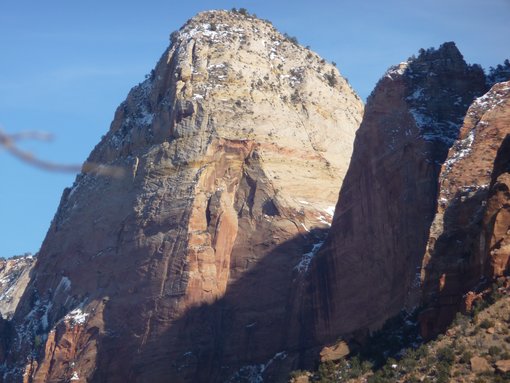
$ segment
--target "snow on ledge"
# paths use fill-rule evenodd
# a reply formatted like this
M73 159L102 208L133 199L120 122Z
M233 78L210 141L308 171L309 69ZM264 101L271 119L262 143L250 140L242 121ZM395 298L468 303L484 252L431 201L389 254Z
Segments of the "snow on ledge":
M397 77L398 76L402 76L405 72L408 67L409 63L410 62L406 61L404 62L399 63L401 64L395 65L393 66L388 69L384 76L392 80L394 80L393 76Z
M324 243L324 241L321 241L314 244L313 243L312 249L311 251L302 255L302 259L301 260L294 268L296 270L300 273L305 273L307 272L312 259L318 252Z
M88 313L83 312L81 308L77 308L68 313L63 319L73 325L84 325L89 315Z
M445 167L447 171L451 170L451 169L456 162L465 157L471 152L472 145L474 141L475 135L475 130L473 129L466 138L457 142L454 146L457 150L452 157L445 161Z

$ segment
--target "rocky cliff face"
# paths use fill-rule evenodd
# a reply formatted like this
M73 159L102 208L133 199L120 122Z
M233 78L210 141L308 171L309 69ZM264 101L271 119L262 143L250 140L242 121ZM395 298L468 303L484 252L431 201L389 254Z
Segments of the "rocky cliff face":
M72 188L65 190L56 215L42 247L28 287L14 316L17 334L4 373L5 381L17 381L22 374L26 382L81 381L136 382L225 381L267 373L274 360L284 361L290 351L300 348L299 318L293 316L303 276L329 222L351 154L354 134L361 120L363 104L335 68L310 51L285 38L266 22L226 11L201 13L172 35L172 43L146 81L134 88L116 113L109 131L87 160L99 166L78 176Z
M472 104L468 111L458 140L449 152L447 161L443 165L440 177L440 191L437 210L431 229L423 265L424 295L424 302L428 308L422 315L423 333L431 336L444 329L462 307L462 296L485 280L492 280L508 271L508 261L510 254L508 246L508 233L510 222L508 210L509 190L508 167L509 151L507 138L510 133L510 82L503 82L493 86L491 90Z
M30 255L10 259L0 260L0 315L5 319L11 319L15 311L21 297L25 290L30 278L30 273L35 263L35 258Z
M312 309L316 314L316 336L322 343L340 335L348 335L359 330L375 328L404 308L410 309L420 302L420 266L427 242L429 228L434 216L438 191L438 175L450 148L457 136L467 109L475 97L485 92L485 77L480 67L467 65L454 43L445 43L438 49L422 50L418 58L412 58L390 69L379 82L368 100L362 124L356 135L352 160L342 187L329 237L312 266Z

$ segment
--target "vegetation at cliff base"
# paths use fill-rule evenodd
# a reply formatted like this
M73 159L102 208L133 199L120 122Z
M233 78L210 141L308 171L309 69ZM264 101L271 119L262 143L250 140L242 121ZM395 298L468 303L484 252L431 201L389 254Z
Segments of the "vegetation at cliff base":
M316 382L326 383L335 382L358 383L449 383L453 382L480 383L495 383L510 382L510 299L507 289L495 284L486 295L484 299L477 300L470 314L466 315L459 313L445 334L441 334L433 341L422 343L417 332L418 328L414 327L415 332L411 331L413 320L417 318L401 315L391 320L379 331L373 334L363 347L356 351L353 356L333 362L329 361L320 364L315 372L295 371L291 376L291 382L297 383ZM403 323L407 323L409 327L405 330Z

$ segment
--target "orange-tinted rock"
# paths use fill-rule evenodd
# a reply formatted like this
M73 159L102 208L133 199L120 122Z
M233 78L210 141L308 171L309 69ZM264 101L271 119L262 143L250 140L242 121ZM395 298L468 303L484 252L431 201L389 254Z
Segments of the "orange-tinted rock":
M475 303L484 298L479 294L474 293L476 292L469 291L464 297L464 302L463 300L464 305L461 310L463 313L467 313L472 311L473 308Z
M482 69L468 66L453 43L446 43L437 50L423 51L419 57L391 68L379 82L368 100L362 124L356 135L352 160L341 190L330 234L326 243L313 264L313 310L317 318L316 325L317 337L321 342L365 328L374 329L404 308L411 308L419 303L420 267L428 236L430 224L434 216L440 167L456 137L467 109L473 99L485 92L485 80Z
M80 174L72 188L66 190L39 255L33 276L14 316L18 337L10 355L9 366L24 369L27 356L36 355L24 376L35 382L79 380L109 382L222 382L248 373L276 380L278 363L291 363L309 331L300 324L305 321L297 313L304 292L303 283L310 261L323 240L352 150L353 139L364 106L335 68L318 56L286 39L266 22L223 10L199 14L172 36L173 42L147 80L135 87L117 111L110 130L93 151L88 162L99 168ZM69 315L86 319L74 326L68 324ZM20 379L19 370L9 369L8 380Z
M471 369L474 373L478 373L489 372L494 370L493 368L485 358L477 356L470 358L470 363Z
M495 363L497 371L503 373L505 373L510 372L510 360L508 359L504 360L500 360Z
M295 378L290 382L293 383L309 383L310 381L310 380L309 376L305 375L302 375Z
M510 141L505 138L510 132L510 82L495 84L488 93L477 99L469 109L457 142L450 151L447 160L443 166L440 178L440 192L436 215L430 230L430 235L423 263L424 299L425 304L432 313L427 320L427 336L443 331L463 304L462 296L478 286L481 278L493 279L502 275L507 269L509 256L507 232L510 228L510 215L506 207L509 199L510 178L508 160L510 153Z
M331 346L327 346L322 349L320 353L320 358L321 362L331 361L335 361L343 358L350 354L350 350L346 342L341 341Z

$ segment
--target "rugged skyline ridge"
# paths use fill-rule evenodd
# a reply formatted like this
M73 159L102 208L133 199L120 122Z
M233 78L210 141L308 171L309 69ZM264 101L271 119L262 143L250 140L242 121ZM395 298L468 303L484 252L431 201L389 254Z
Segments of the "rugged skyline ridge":
M427 241L430 224L433 220L438 192L437 186L440 169L459 131L465 114L472 101L486 91L485 77L481 68L466 63L454 43L449 42L436 49L422 50L418 56L389 69L379 82L367 102L363 121L357 133L349 169L343 184L329 236L314 265L313 294L313 311L319 313L318 338L327 339L334 333L348 335L360 330L379 328L388 318L398 314L402 309L411 310L420 303L420 268Z
M291 313L298 310L300 297L295 295L308 268L312 250L329 225L342 178L349 164L354 133L361 120L363 103L334 66L277 32L271 24L242 14L214 10L197 15L172 36L172 43L148 78L132 90L117 111L109 131L93 151L87 161L122 170L122 176L110 177L87 173L80 174L72 188L66 190L40 253L29 284L14 316L17 334L10 351L7 381L19 379L21 375L40 382L71 379L114 382L139 381L224 381L244 373L262 374L261 365L277 355L291 365L295 357L280 352L300 348L300 323Z
M426 248L433 249L436 240L428 237L430 225L437 220L436 203L444 198L437 186L458 181L449 174L453 163L468 154L463 146L472 119L479 129L489 123L497 137L484 163L491 163L505 134L505 115L485 116L493 106L505 109L507 86L499 84L466 111L474 99L487 91L486 78L479 66L467 64L453 42L426 51L388 70L370 96L351 156L354 133L362 119L363 103L334 67L262 21L248 15L222 11L200 13L172 36L172 43L146 81L135 87L117 110L109 132L91 153L89 161L118 170L115 177L83 172L65 193L12 321L0 321L0 328L14 327L0 349L5 381L146 381L285 381L290 370L310 366L322 347L341 338L362 343L367 334L403 309L411 310L423 301L429 310L444 310L433 287L457 277L448 265L429 256L420 271ZM506 164L502 148L490 184L499 185L491 193L487 222L496 214L504 226L507 217L499 204L504 198ZM506 254L492 256L489 278L505 272ZM423 314L424 329L442 326ZM462 280L456 296L474 287ZM481 135L474 139L480 149L488 142ZM326 238L337 197L338 202L331 230ZM464 119L460 141L456 140ZM487 110L485 97L492 102Z

